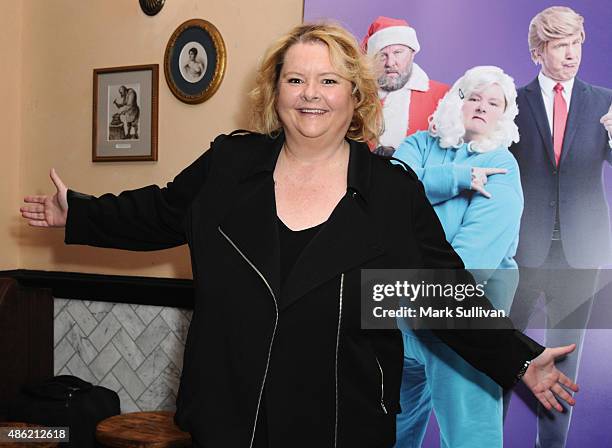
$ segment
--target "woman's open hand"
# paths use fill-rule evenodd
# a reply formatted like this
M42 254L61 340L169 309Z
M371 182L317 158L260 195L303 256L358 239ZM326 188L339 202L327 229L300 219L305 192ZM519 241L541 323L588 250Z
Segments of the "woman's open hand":
M563 408L556 398L560 398L572 406L575 404L575 400L568 391L578 392L578 385L557 369L554 362L556 358L565 356L573 351L577 345L571 343L571 345L552 348L547 348L536 358L531 362L525 374L522 379L525 384L548 411L554 408L559 412L563 412Z
M55 194L51 195L37 195L27 196L23 199L26 204L21 207L20 210L22 217L28 220L28 224L35 227L64 227L66 224L68 210L67 195L67 188L53 168L50 172L50 177L55 186L56 190Z

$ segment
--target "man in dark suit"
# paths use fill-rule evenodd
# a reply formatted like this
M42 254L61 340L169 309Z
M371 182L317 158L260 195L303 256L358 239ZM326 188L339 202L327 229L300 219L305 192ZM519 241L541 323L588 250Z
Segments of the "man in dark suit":
M521 140L510 148L519 163L525 200L516 259L521 268L521 280L512 306L511 317L518 328L525 329L538 298L544 293L546 316L546 345L577 344L577 349L558 365L567 376L576 377L586 326L589 318L599 267L612 261L609 213L605 196L602 171L605 162L612 163L612 91L585 83L576 77L581 60L581 51L585 36L582 17L568 7L550 7L539 13L532 19L529 30L529 43L532 60L542 68L536 80L518 90L519 115L516 120ZM562 414L552 415L540 407L538 411L538 426L537 447L565 447L571 418L571 407ZM505 399L506 410L510 396Z

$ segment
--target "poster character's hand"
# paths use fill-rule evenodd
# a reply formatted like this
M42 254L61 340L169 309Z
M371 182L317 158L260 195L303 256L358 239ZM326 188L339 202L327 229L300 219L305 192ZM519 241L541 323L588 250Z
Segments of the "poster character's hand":
M387 157L392 157L395 151L395 148L391 146L385 146L381 145L377 147L372 151L372 152L377 155Z
M472 167L471 172L471 183L470 188L478 192L487 198L491 198L491 194L484 188L488 181L488 177L497 174L505 174L509 171L507 169L499 168L477 167Z
M608 133L611 139L612 139L612 103L609 110L606 114L601 117L600 122L604 127Z

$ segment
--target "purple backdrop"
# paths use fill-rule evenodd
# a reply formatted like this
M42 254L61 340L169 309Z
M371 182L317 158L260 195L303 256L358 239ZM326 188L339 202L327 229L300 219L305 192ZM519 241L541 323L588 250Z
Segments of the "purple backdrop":
M527 34L529 21L538 12L547 7L561 4L553 1L513 0L473 0L459 2L455 0L430 0L420 3L398 0L381 0L376 2L365 0L305 0L304 17L306 21L327 18L335 19L347 27L361 40L373 19L380 15L406 19L417 31L422 50L414 59L434 79L451 84L469 68L476 65L496 65L501 67L515 79L517 86L524 85L534 78L538 72L528 55ZM609 428L612 418L612 369L611 330L590 330L586 336L579 381L581 388L574 414L567 447L612 447L612 433ZM586 38L579 77L592 84L612 87L612 9L604 2L577 0L565 3L585 17ZM505 444L509 447L532 447L535 439L535 417L531 408L533 404L531 398L524 401L514 396L505 429ZM610 314L608 302L612 296L612 288L607 288L600 296L593 311L594 315ZM436 426L430 424L424 446L426 448L439 446ZM612 199L612 176L609 166L606 170L608 197ZM529 334L541 341L542 332L537 331Z
M381 0L377 2L365 0L305 0L304 17L306 21L324 18L333 18L343 24L361 40L373 20L381 15L406 19L417 31L421 49L415 60L434 79L451 84L469 68L476 65L496 65L501 67L515 79L517 86L524 85L538 74L528 54L527 33L529 22L536 13L545 8L560 3L553 1L516 0L498 0L494 2L487 0L458 1L454 0L429 0L425 2L411 2L404 0ZM612 60L610 45L612 41L612 10L602 2L583 0L575 0L566 4L584 16L587 37L583 49L583 60L578 76L591 83L611 87Z

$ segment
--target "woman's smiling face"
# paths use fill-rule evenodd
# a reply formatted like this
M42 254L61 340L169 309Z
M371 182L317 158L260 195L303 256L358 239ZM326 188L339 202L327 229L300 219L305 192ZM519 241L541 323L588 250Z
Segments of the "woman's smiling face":
M328 47L322 43L314 42L300 43L290 47L286 52L278 82L276 109L286 134L295 138L318 138L331 139L344 138L352 120L355 105L352 95L352 83L341 76L331 62Z

